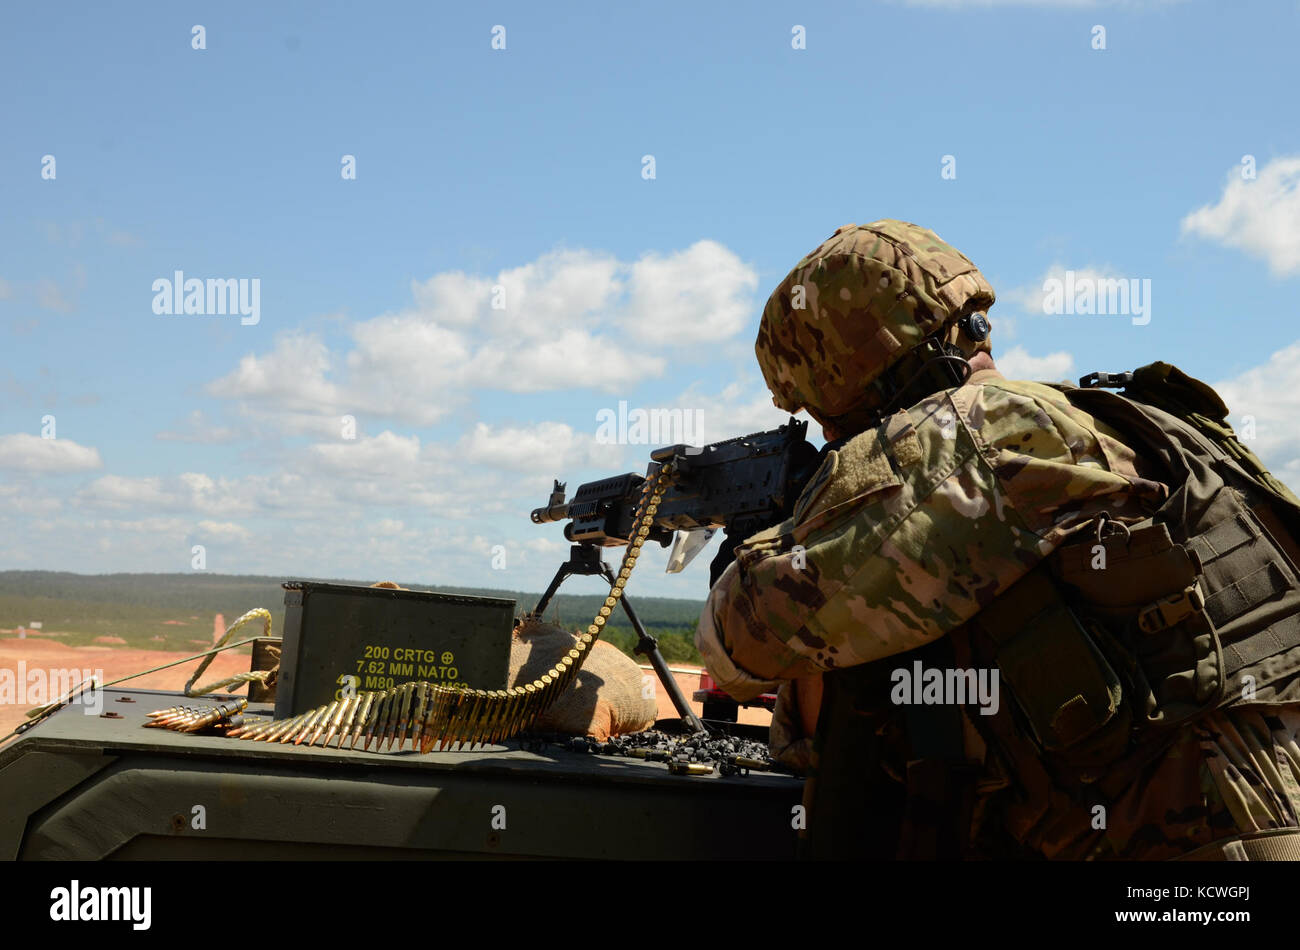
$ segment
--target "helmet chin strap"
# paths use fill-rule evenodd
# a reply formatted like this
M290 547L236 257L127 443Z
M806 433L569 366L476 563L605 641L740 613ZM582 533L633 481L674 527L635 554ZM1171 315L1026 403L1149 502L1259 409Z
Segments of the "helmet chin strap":
M902 405L909 405L935 392L964 385L972 373L969 358L959 346L943 341L937 333L926 339L900 362L885 372L872 384L875 406L870 408L859 407L837 416L824 418L810 411L823 426L830 424L838 433L855 434L878 426L884 418Z
M901 382L891 373L890 379L894 389L893 394L878 411L878 418L882 419L902 403L905 397L915 393L908 404L940 390L964 385L971 375L972 369L966 356L958 347L931 336L914 353L924 361Z

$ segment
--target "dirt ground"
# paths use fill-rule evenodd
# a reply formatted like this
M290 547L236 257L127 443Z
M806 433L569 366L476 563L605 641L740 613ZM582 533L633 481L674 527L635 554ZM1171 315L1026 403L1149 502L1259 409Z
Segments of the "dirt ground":
M45 635L29 635L25 640L12 636L0 636L0 670L9 670L17 680L20 660L25 664L24 670L62 671L71 670L101 673L105 682L178 659L189 654L125 648L107 645L71 647ZM131 680L130 685L142 688L180 690L197 667L198 660ZM204 673L200 685L249 669L247 654L227 653L218 655ZM0 702L0 737L6 735L25 718L24 713L36 702L16 703ZM688 701L699 686L699 669L676 664L673 668L675 677ZM767 725L771 719L770 713L759 707L740 711L740 722ZM659 716L663 718L674 717L676 713L667 691L660 687L656 691ZM701 712L701 704L690 702L697 715Z
M78 671L80 675L101 673L105 682L178 659L190 654L99 645L72 647L45 636L30 635L24 639L0 636L0 670L8 670L16 679L20 670L18 662L23 661L25 671L42 670L48 676L53 671ZM180 690L198 665L198 660L134 679L125 684L142 688ZM202 677L200 685L248 670L250 660L247 654L227 653L217 655ZM39 703L28 702L20 703L0 702L0 737L6 735L25 719L25 711Z
M692 695L699 687L701 668L672 663L671 669L678 684L684 695L697 715L703 711L700 703L692 701ZM738 722L760 725L768 725L771 721L771 713L759 707L740 709ZM667 691L656 682L656 697L658 705L658 714L660 718L676 717L677 713ZM653 674L652 668L644 665L642 669L649 673Z

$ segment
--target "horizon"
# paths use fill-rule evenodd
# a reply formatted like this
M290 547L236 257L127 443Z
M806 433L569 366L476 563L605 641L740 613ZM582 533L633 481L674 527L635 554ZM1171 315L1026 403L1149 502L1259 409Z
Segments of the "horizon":
M653 447L630 414L678 411L698 441L715 441L781 425L752 352L764 299L798 260L841 225L893 216L926 225L975 261L999 294L989 313L997 364L1008 377L1062 379L1166 360L1218 388L1243 439L1283 481L1300 488L1300 334L1286 310L1300 276L1300 127L1295 99L1298 4L1223 8L1205 0L1111 2L889 0L861 8L759 3L739 17L726 8L671 6L654 12L588 7L577 17L508 1L490 12L399 3L370 18L340 3L248 7L10 8L0 15L0 73L10 94L0 168L0 348L0 568L96 573L111 565L134 573L239 572L260 576L427 578L469 588L543 590L569 549L557 526L529 522L552 486L644 470ZM665 551L650 545L628 592L687 600L705 597L713 542L680 576L664 576Z

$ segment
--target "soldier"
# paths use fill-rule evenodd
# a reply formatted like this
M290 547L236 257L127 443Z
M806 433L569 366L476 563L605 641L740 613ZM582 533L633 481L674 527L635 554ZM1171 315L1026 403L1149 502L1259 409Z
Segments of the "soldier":
M744 540L711 591L696 642L717 684L741 701L780 686L773 752L808 764L806 853L813 857L1300 858L1300 548L1300 502L1235 439L1214 390L1161 362L1115 379L1097 373L1081 387L1006 380L994 367L987 314L995 292L969 260L926 229L897 220L842 227L791 270L766 303L755 349L776 406L793 413L804 408L825 430L824 460L785 522Z

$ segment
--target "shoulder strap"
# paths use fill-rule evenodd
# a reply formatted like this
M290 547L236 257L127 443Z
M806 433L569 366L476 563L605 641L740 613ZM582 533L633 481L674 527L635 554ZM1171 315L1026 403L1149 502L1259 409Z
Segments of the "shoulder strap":
M1128 376L1122 395L1130 399L1161 409L1191 426L1217 448L1219 452L1231 459L1267 492L1300 513L1300 499L1283 483L1269 472L1261 460L1239 440L1228 420L1228 408L1216 391L1206 383L1187 374L1171 364L1157 361L1137 369L1130 374L1121 374L1120 380ZM1095 373L1081 380L1081 384L1106 379L1105 374Z

